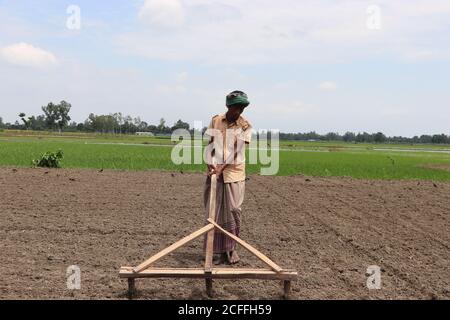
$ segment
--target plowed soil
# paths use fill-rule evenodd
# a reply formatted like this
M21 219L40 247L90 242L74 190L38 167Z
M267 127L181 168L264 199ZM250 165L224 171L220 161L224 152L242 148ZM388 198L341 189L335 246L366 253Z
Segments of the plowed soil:
M319 178L302 176L284 177L268 177L249 175L243 209L241 237L266 254L284 268L295 268L299 273L299 278L292 286L292 299L450 299L450 183L423 181L371 181L346 178ZM203 226L205 213L202 207L202 193L205 176L201 174L149 171L141 172L82 170L55 170L2 168L0 174L0 299L126 299L127 282L117 276L120 266L135 266L160 250ZM206 299L203 280L141 279L137 281L138 299ZM216 299L281 299L281 285L279 281L243 280L216 280L214 284ZM203 266L202 241L198 239L158 262L155 266L198 267ZM81 271L81 290L68 290L66 283L66 269L73 264L79 266ZM366 285L367 267L375 264L381 268L381 290L369 290ZM236 267L265 267L257 259L240 247L241 262Z

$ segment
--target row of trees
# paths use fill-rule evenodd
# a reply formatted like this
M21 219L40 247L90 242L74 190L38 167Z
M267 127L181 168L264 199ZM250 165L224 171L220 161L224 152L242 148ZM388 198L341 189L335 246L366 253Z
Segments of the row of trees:
M4 124L2 118L0 118L0 129L27 130L41 130L66 131L73 132L75 131L120 134L133 134L137 132L150 132L156 134L169 134L175 130L181 128L190 130L190 125L182 120L175 122L173 126L167 126L165 121L162 117L158 125L149 124L138 117L134 118L128 115L124 115L121 113L117 113L106 115L96 115L91 113L85 121L80 123L70 122L71 118L69 115L72 105L66 101L62 101L58 104L50 103L46 106L41 107L43 114L36 116L28 116L22 112L18 115L20 119L13 124L9 123Z
M24 113L19 114L20 119L13 124L9 123L4 123L0 116L0 129L33 130L75 131L120 134L133 134L137 132L150 132L154 134L170 134L175 130L180 128L190 130L190 125L182 120L178 120L173 126L167 126L166 121L162 118L157 125L149 124L138 117L134 118L128 115L123 115L121 112L107 115L96 115L91 113L83 123L70 122L71 118L69 114L72 108L71 104L65 101L61 101L58 105L51 102L46 106L41 107L43 114L36 116L28 116ZM415 136L411 138L398 136L388 137L381 132L371 134L366 132L360 133L347 132L343 135L332 132L322 135L315 132L310 132L306 133L280 133L281 140L303 140L340 141L360 143L366 142L371 143L395 142L398 143L450 143L450 136L443 134Z
M399 136L388 137L381 132L371 134L366 132L360 133L346 132L343 136L338 133L331 132L324 135L321 135L315 132L311 132L307 133L280 133L280 139L285 140L302 140L309 141L307 140L326 141L340 141L360 143L385 143L383 142L392 143L450 143L450 136L443 134L427 135L415 136L411 138Z
M78 124L78 131L88 131L118 134L132 134L138 132L150 132L156 134L169 134L175 130L181 128L190 130L190 125L187 123L179 120L170 127L166 125L166 121L162 117L158 125L153 125L141 120L140 117L133 118L130 116L124 116L120 113L116 113L107 115L96 115L91 113L86 121L82 124Z

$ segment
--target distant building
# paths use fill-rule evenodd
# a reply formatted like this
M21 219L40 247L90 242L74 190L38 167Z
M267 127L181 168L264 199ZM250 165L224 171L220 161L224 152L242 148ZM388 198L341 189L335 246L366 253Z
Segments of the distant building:
M136 135L143 136L148 136L152 137L155 135L151 132L136 132Z

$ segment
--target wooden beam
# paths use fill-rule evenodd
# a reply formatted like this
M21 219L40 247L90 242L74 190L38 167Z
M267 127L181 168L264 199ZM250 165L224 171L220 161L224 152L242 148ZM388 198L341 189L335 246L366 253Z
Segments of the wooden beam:
M205 278L206 292L208 296L208 297L212 298L213 296L213 282L212 278ZM211 274L211 272L209 273L205 273L205 275L207 274Z
M283 269L270 259L262 253L252 246L238 237L228 232L222 228L214 221L210 219L207 220L212 224L219 230L237 242L246 249L257 257L272 269L277 272L279 272L283 270Z
M209 224L189 235L161 251L142 263L133 269L134 272L137 273L148 268L152 264L160 259L166 255L172 252L182 246L195 239L214 228L213 224Z
M152 268L144 270L139 273L134 273L132 267L122 267L119 273L120 278L193 278L216 279L250 279L273 280L284 280L289 281L296 280L299 274L294 270L283 270L278 272L268 269L252 269L230 268L213 268L211 274L205 274L204 269L202 268Z
M283 288L284 290L283 295L284 299L288 299L290 298L291 286L291 281L289 280L284 280L284 288Z
M205 252L205 272L211 272L212 266L213 253L214 237L214 229L212 229L208 232L207 236ZM209 219L215 221L216 209L216 199L217 181L217 177L214 173L211 177L211 184L209 202ZM208 288L209 283L207 283Z
M135 282L135 278L128 278L128 298L131 300L134 296L136 292Z

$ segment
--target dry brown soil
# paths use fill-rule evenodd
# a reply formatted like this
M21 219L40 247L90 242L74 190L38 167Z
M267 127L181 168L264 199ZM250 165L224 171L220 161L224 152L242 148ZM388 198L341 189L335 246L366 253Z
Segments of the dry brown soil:
M282 177L264 177L252 174L247 182L243 213L242 238L252 244L285 268L296 268L300 277L292 286L292 299L450 299L450 183L434 183L430 181L371 181L346 178ZM55 170L2 168L0 174L0 299L7 299L126 299L127 283L118 277L119 266L135 266L158 251L203 226L202 192L205 175L151 171L141 172L82 170ZM138 299L205 299L204 282L200 280L142 279L137 281ZM281 297L281 284L277 281L245 280L222 280L213 282L217 299L277 299ZM202 267L202 241L199 239L158 262L156 266L187 267ZM381 290L368 290L366 270L369 265L379 265L382 271ZM75 264L81 268L81 290L67 290L66 268ZM237 267L265 267L241 247L241 261Z

